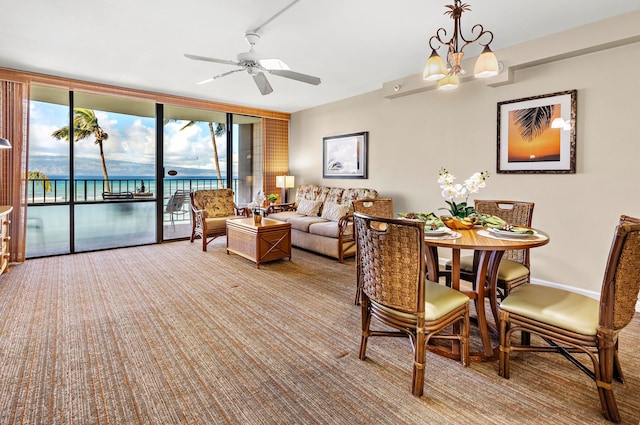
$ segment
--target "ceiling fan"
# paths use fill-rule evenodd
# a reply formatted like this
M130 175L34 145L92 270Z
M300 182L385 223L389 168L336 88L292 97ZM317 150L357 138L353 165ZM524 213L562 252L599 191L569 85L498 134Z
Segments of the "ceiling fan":
M229 60L206 57L188 54L184 54L185 57L194 60L205 61L237 66L238 68L212 77L197 84L203 84L234 73L244 71L251 75L262 95L270 94L273 90L265 75L265 72L278 76L314 85L318 85L322 81L318 77L291 71L287 65L279 59L275 59L265 58L254 50L255 45L259 41L260 37L257 33L253 32L245 33L245 37L250 46L250 51L237 54L236 60Z

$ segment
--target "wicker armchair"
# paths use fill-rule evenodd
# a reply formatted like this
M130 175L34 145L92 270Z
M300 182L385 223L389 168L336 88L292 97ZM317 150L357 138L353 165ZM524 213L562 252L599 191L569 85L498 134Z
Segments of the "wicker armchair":
M459 358L466 367L469 361L469 298L463 293L431 281L426 281L424 271L425 262L424 223L419 221L374 217L359 213L354 213L354 224L356 228L358 277L362 290L362 334L359 355L360 360L365 360L368 338L372 336L384 336L391 337L406 336L410 338L414 353L412 392L415 396L423 395L425 362L427 345L432 338L449 340L463 347ZM371 330L372 317L386 326L383 330ZM450 333L445 330L455 324L460 333ZM392 332L388 327L397 329Z
M502 300L511 290L530 281L530 251L526 250L510 250L505 252L499 267L497 286L498 292L497 296ZM475 200L475 208L480 213L498 216L510 224L521 226L531 227L534 203L530 202L501 200ZM479 256L475 254L462 257L460 263L460 278L475 283ZM450 286L450 276L451 264L449 261L445 266L445 271L440 273L445 277L448 286Z
M580 294L556 288L539 285L525 285L509 294L500 305L500 350L499 375L509 379L510 353L522 351L553 352L562 354L595 381L603 414L609 420L617 423L621 420L612 388L613 379L623 382L623 376L618 357L618 334L633 318L640 287L640 220L622 216L615 233L606 268L599 301ZM511 340L514 332L528 333L541 337L548 345L536 346L529 344L514 345ZM579 353L588 355L592 363L592 370L573 356Z
M393 202L391 198L369 198L365 199L357 200L352 201L353 211L358 212L371 216L390 218L394 218ZM357 285L354 303L356 305L360 304L361 294L360 279L357 279ZM356 270L360 270L358 266ZM354 233L356 230L354 227Z
M213 240L219 236L226 235L226 219L247 217L252 216L248 208L237 207L234 202L234 194L232 189L217 189L215 190L196 190L190 194L192 214L192 233L190 239L192 243L196 237L202 238L202 247L203 251L207 251L207 245Z

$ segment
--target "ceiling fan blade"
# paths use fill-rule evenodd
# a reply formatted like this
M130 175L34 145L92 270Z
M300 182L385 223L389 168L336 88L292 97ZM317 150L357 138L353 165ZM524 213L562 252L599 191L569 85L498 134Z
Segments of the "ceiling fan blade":
M267 95L274 91L273 90L269 82L264 74L265 73L260 72L254 75L253 76L254 82L255 82L262 95Z
M243 69L237 69L235 70L229 71L212 77L205 80L197 83L199 85L211 82L212 81L237 72L243 71Z
M310 84L315 85L319 85L321 82L320 78L313 76L300 73L288 70L283 70L276 69L272 70L268 70L269 73L279 76L291 79Z
M227 60L214 58L200 56L188 54L184 54L185 57L194 60L211 62L224 64L231 65L238 65L238 62L236 61Z

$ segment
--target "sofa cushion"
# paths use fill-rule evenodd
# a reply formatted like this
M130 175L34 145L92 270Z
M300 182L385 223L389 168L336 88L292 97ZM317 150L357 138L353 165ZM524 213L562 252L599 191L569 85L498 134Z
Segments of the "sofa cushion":
M346 215L349 211L349 206L345 204L340 204L326 201L322 209L321 218L333 221L338 221L342 216Z
M334 221L325 221L323 222L312 223L309 227L307 231L311 234L333 238L338 238L339 234L339 229L338 222ZM353 234L353 228L351 223L349 223L346 228L343 236L349 236Z
M297 214L306 216L317 217L319 212L319 210L322 204L322 200L312 200L302 199L298 205L296 212Z
M282 212L274 213L268 215L268 218L271 219L286 222L291 218L294 217L301 217L294 211L286 211Z
M337 228L337 223L328 221L319 217L315 217L296 215L295 217L291 217L287 219L287 223L290 223L292 229L299 230L305 232L309 232L310 226L316 223L333 223Z
M324 203L332 203L337 204L341 203L341 201L343 194L345 190L344 188L327 188L330 190L328 190L325 198L324 199Z

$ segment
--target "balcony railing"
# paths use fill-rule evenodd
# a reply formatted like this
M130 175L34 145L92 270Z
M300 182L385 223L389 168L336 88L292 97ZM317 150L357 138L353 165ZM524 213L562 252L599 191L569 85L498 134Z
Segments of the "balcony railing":
M106 191L106 181L102 179L76 179L73 184L69 179L29 179L28 184L28 205L69 204L73 193L75 202L103 202L102 193ZM166 199L177 190L186 190L190 191L208 189L217 189L224 188L225 180L214 178L190 178L186 179L165 179L162 199ZM138 193L144 184L145 191L157 195L155 179L109 179L110 192L125 192ZM232 188L237 194L238 179L233 179Z

